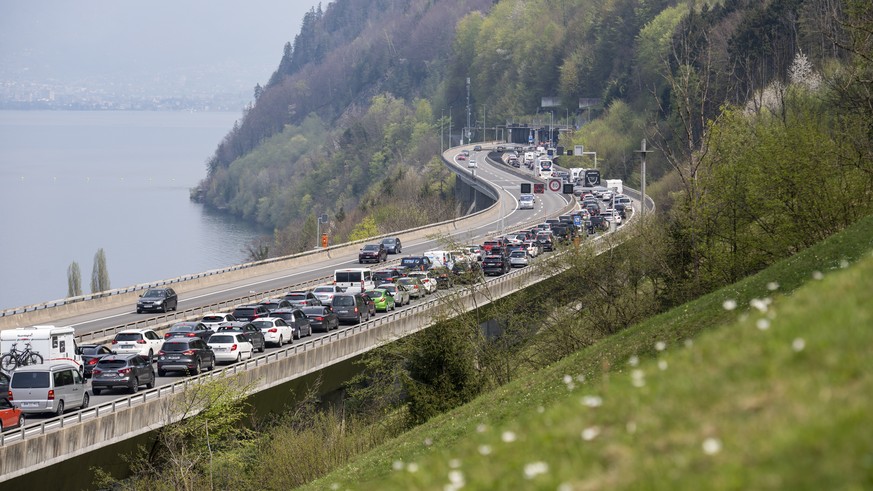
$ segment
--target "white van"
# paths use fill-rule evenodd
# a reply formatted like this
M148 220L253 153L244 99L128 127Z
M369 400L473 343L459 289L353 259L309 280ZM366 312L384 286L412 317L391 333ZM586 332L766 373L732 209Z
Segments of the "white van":
M14 345L16 350L24 351L29 343L31 350L42 356L44 363L59 361L65 361L73 364L83 371L82 359L81 355L77 353L75 339L75 330L71 327L59 327L48 325L9 329L0 331L0 354L8 353Z
M456 260L455 256L451 251L437 250L432 250L424 253L425 256L429 258L434 266L442 266L451 269L453 268Z
M356 293L373 289L376 287L370 268L349 268L345 269L335 270L334 277L334 284L345 289L345 293Z
M84 378L76 366L68 361L54 361L38 365L31 365L18 368L12 374L9 387L10 402L24 413L53 413L59 416L67 409L79 407L84 409L89 405L90 395Z

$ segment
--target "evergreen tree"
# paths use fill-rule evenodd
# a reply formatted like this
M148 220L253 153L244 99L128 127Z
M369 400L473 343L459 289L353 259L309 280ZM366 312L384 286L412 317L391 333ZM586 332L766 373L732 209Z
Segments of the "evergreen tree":
M109 275L106 263L106 257L103 248L100 248L95 254L91 282L91 292L94 293L110 290L110 284Z
M82 295L81 274L80 268L77 262L73 261L68 267L67 273L68 285L68 297L74 297Z

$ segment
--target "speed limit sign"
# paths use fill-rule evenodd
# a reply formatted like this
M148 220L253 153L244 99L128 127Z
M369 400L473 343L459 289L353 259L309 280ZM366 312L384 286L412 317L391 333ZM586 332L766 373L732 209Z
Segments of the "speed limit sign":
M562 181L558 179L551 179L548 183L548 187L550 191L556 192L560 192L562 189Z

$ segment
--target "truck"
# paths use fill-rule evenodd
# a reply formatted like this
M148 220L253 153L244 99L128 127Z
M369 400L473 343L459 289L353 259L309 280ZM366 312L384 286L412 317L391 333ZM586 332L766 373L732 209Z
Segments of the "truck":
M570 178L571 182L575 182L578 179L582 179L584 176L585 168L569 168L570 176Z
M75 339L75 330L71 327L58 327L51 325L39 325L41 326L22 327L0 331L0 356L10 352L14 345L16 350L24 351L29 344L31 350L39 354L43 359L43 363L58 361L68 361L74 364L80 371L84 369L81 356L77 351Z
M609 190L613 191L616 194L623 194L623 184L621 179L605 179L605 187Z

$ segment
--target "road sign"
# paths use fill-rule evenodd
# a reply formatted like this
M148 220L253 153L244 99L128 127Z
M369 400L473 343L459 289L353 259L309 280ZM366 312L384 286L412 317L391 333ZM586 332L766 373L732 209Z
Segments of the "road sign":
M533 192L536 194L542 194L544 193L545 185L542 183L534 183L533 188Z
M574 185L570 183L563 183L563 194L573 194L573 191Z
M585 171L584 176L584 182L586 187L592 187L601 185L600 172L597 170L590 169Z
M551 179L548 183L549 190L555 192L560 192L562 189L562 181L559 179Z
M531 183L521 183L520 188L520 192L523 194L530 194L531 192Z
M577 227L581 227L582 223L582 219L581 215L573 215L574 225Z

